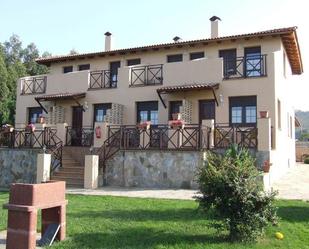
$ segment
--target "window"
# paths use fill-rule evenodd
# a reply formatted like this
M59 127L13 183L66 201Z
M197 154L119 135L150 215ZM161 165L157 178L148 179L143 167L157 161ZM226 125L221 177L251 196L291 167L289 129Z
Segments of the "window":
M158 124L158 102L156 101L148 101L146 102L137 102L137 123L143 122L146 121L151 121L151 123L155 125Z
M66 73L73 72L73 66L67 66L63 67L63 73Z
M290 137L293 138L293 120L291 116L290 117Z
M169 120L172 120L173 118L173 114L179 113L181 112L182 102L183 101L170 101L169 108Z
M37 123L37 120L43 112L41 107L32 107L28 108L28 121L29 125L30 123L34 124Z
M245 48L245 52L244 50L245 56L245 65L244 63L245 70L245 76L248 77L262 76L261 65L262 61L261 52L261 47L251 47L249 48Z
M281 103L279 99L277 101L277 110L278 124L278 128L281 129Z
M104 118L108 109L111 109L111 103L106 103L102 104L95 104L94 107L94 118L93 122L95 123L96 122L104 122Z
M230 124L251 125L256 125L257 117L256 100L256 96L247 96L243 97L230 97L229 99L230 111Z
M121 66L121 62L119 61L113 61L115 62L110 62L110 86L111 88L115 88L117 87L118 75L118 68L122 67Z
M90 64L82 64L84 65L79 65L78 68L79 71L88 70L90 69Z
M219 53L219 57L223 58L223 66L224 76L227 77L237 74L237 72L236 67L237 69L236 60L236 49L229 49L225 50L220 50Z
M139 58L135 58L137 59L131 59L127 60L127 66L129 66L141 64L141 59Z
M194 53L190 53L190 60L196 60L194 59L204 58L205 56L204 52L192 52Z
M168 63L177 62L183 61L183 55L181 54L175 54L173 55L168 55L167 57L167 61Z

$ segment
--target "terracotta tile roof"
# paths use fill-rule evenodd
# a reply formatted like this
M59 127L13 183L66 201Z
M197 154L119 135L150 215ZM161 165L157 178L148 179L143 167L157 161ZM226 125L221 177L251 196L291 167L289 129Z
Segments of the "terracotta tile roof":
M75 54L77 55L71 55L53 56L44 58L40 58L36 60L38 63L48 65L51 63L77 59L92 58L96 56L100 56L103 57L107 55L125 54L128 53L145 52L149 50L153 50L166 49L176 47L180 48L187 45L192 46L200 44L205 45L212 42L221 42L227 40L245 39L256 38L261 38L265 36L271 36L280 35L287 53L288 58L291 64L293 74L301 74L303 71L301 56L296 32L297 27L290 27L286 28L282 28L263 31L251 33L211 38L202 39L186 41L169 43L164 43L160 44L137 47L98 52Z
M62 99L62 100L69 99L74 99L83 98L87 95L86 94L85 92L80 92L78 93L61 93L55 94L43 95L36 97L35 96L35 100L42 101L46 101Z
M203 84L191 84L185 85L169 86L158 88L157 91L159 93L167 93L185 91L199 90L208 89L216 89L219 87L219 83L207 83Z

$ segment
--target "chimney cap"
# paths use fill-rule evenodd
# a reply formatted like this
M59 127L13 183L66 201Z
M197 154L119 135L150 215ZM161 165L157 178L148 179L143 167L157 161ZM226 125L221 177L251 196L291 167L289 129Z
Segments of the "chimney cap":
M213 21L220 20L221 22L221 19L220 18L216 16L213 16L208 20Z
M178 36L175 36L173 39L174 42L177 42L181 40L182 39Z
M107 31L104 35L107 36L111 36L113 34Z

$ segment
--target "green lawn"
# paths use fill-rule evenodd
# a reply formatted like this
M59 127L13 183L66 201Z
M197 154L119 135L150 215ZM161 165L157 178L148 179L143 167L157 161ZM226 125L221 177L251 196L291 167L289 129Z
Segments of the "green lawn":
M194 248L220 248L224 249L237 248L258 248L262 249L285 248L302 249L309 248L309 203L298 201L278 201L279 211L279 215L281 219L279 227L272 227L268 229L266 237L257 244L253 245L233 244L229 243L223 235L217 234L215 230L207 228L207 224L211 221L197 211L197 203L190 201L147 199L112 197L104 197L68 195L69 203L67 215L67 230L68 240L54 245L52 248L70 248L74 249L87 248L91 249L104 248L112 249L119 248L139 249L140 248ZM5 229L6 223L6 210L0 210L0 230ZM285 235L285 239L281 241L274 238L275 231L281 231ZM0 205L7 201L8 193L0 193Z

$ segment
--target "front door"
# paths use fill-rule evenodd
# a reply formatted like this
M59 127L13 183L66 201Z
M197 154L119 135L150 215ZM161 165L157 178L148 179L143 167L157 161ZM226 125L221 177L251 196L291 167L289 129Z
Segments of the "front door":
M210 119L214 119L215 121L215 100L200 100L199 103L199 123L202 123L202 120Z
M83 108L79 106L74 106L72 112L72 126L71 141L71 145L74 146L81 146L82 144L82 128L83 112Z

